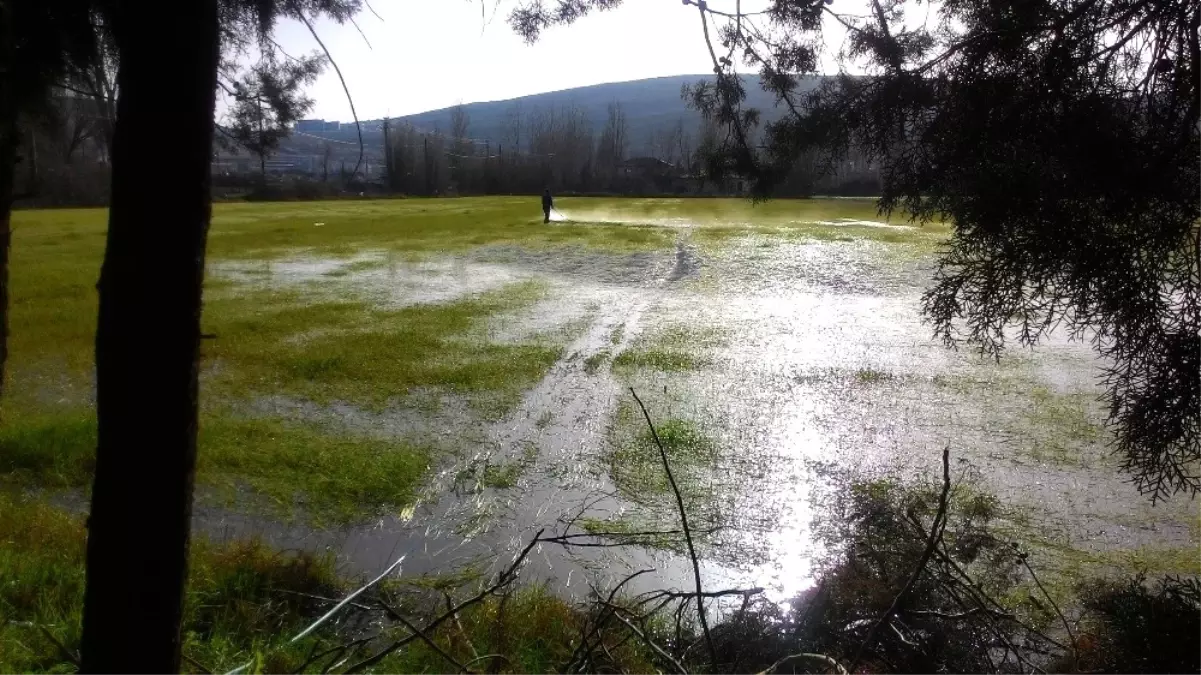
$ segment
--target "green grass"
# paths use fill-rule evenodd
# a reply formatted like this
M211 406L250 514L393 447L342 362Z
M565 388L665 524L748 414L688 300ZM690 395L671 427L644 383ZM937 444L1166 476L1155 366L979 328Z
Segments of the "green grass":
M631 501L648 506L664 502L662 498L671 494L670 485L663 467L659 450L639 411L627 401L623 401L615 416L612 429L612 447L606 456L609 473L618 489ZM676 418L655 420L655 428L681 491L691 502L702 498L704 477L715 468L720 456L717 444L692 421Z
M513 343L492 341L492 326L544 298L547 286L519 283L439 304L392 307L355 284L355 274L395 262L469 252L487 245L621 254L672 249L680 231L662 222L687 220L697 241L714 243L756 232L801 238L862 237L924 246L937 232L819 226L811 221L844 218L875 219L871 203L853 200L777 202L754 206L743 200L561 200L573 222L542 225L535 198L216 204L207 253L211 265L239 262L249 283L210 273L206 283L203 330L217 336L202 343L201 413L197 477L201 496L263 504L275 513L341 521L408 507L442 452L401 439L378 439L354 428L247 415L247 406L260 397L284 396L321 405L335 402L378 413L399 405L432 410L445 394L467 401L474 421L500 418L554 363L571 336L555 332ZM98 274L104 246L107 211L100 209L22 210L14 213L10 288L11 300L8 375L0 410L0 487L87 490L92 477L96 430L92 396ZM269 596L273 589L335 593L339 585L327 561L278 554L256 545L220 546L199 542L194 555L186 652L212 668L231 667L258 654L257 668L280 671L296 665L300 647L272 651L314 608ZM44 623L68 645L77 643L83 531L78 519L37 501L3 497L0 513L0 616ZM676 326L640 339L613 359L614 366L671 371L691 370L709 364L708 350L725 345L723 333ZM561 604L533 596L514 620L518 672L542 670L559 658L549 639L559 625L574 630ZM622 407L622 444L614 453L622 489L656 500L667 493L661 465L631 408ZM704 477L718 461L715 445L692 423L667 418L660 428L689 500L702 500ZM0 670L62 670L69 667L38 632L0 620ZM304 283L272 288L266 262L301 257L341 259L335 270ZM480 480L497 490L515 484L528 463L523 460L484 466ZM418 646L385 665L399 669L438 670L446 665ZM615 350L624 337L621 325L608 336ZM474 635L480 648L493 648L485 635Z
M1023 415L1021 423L1023 427L1034 430L1030 454L1036 460L1068 465L1080 465L1087 461L1093 453L1085 452L1090 445L1098 442L1103 436L1103 427L1095 422L1089 412L1090 404L1095 403L1095 396L1080 394L1058 394L1041 385L1030 389L1030 402Z
M184 629L184 654L210 667L227 669L258 656L268 671L281 672L300 664L312 640L286 646L285 641L306 624L318 609L311 600L296 594L339 595L343 586L334 573L332 559L279 553L253 541L219 545L197 539L193 544ZM74 668L38 625L69 649L78 649L84 584L83 566L86 536L81 517L31 499L0 494L0 613L8 620L0 622L0 672L74 672Z
M509 489L517 485L518 480L528 467L534 463L538 453L538 447L528 443L523 449L521 458L511 461L490 462L485 466L483 474L483 483L487 486L494 489Z
M348 433L328 433L316 426L268 419L251 419L228 414L202 415L199 433L197 475L201 485L217 488L217 494L236 499L244 486L267 499L272 511L286 517L298 510L311 518L346 521L372 514L381 508L402 509L410 504L437 454L428 449L402 441L384 440ZM89 488L93 474L96 443L95 419L89 413L25 419L0 426L0 475L5 483L26 487Z
M598 371L611 356L609 350L603 350L584 359L584 369L585 373L591 375Z
M644 547L672 552L682 555L687 555L686 542L682 535L668 535L662 534L622 537L622 535L635 535L646 532L662 532L663 525L650 519L642 519L630 514L625 514L621 516L604 519L582 518L577 521L578 527L591 534L604 534L612 541L631 542ZM704 540L705 535L698 535L695 539Z
M277 256L290 249L303 248L325 255L368 248L379 248L416 255L462 250L497 244L519 244L526 247L580 246L601 251L631 251L670 247L674 235L663 228L580 222L542 224L535 198L468 198L430 200L331 201L327 202L228 204L215 205L211 238L212 252L221 257L254 258ZM594 200L569 200L578 204ZM315 222L324 222L324 227L314 227Z
M529 306L543 296L544 288L535 282L519 283L473 297L437 305L422 304L395 309L378 308L359 301L312 302L293 292L267 292L251 299L240 293L223 294L209 302L214 317L205 328L219 337L204 344L204 359L222 364L206 382L214 396L228 400L282 392L318 402L342 401L377 409L417 388L439 388L453 393L474 395L483 412L494 417L504 413L559 357L560 348L550 340L500 345L486 340L488 319Z
M717 328L698 328L680 325L670 325L636 338L631 346L617 355L613 361L614 368L631 369L643 368L669 372L697 370L711 364L712 360L702 352L728 345L726 332Z
M356 584L335 575L333 558L276 551L257 541L212 542L199 538L193 541L183 627L185 672L198 672L198 663L211 672L224 672L250 661L250 672L294 672L314 650L345 640L324 628L294 644L289 640L328 609L330 604L317 598L342 598ZM0 672L76 672L54 641L76 653L79 647L82 611L86 533L81 517L37 501L0 492L0 617ZM499 672L549 672L568 658L585 620L581 611L539 586L520 587L503 603L494 597L459 614L465 635L450 621L430 636L463 663L472 658L466 639L483 653L504 653ZM448 664L421 642L395 653L379 665L377 672L444 672ZM647 672L651 665L639 645L614 648L614 654L630 671ZM461 577L437 587L452 593L469 579ZM424 579L413 579L408 585L434 587ZM392 588L407 584L403 578L388 585Z
M650 349L646 350L630 349L622 352L614 359L613 365L618 368L646 368L663 371L682 371L695 370L709 364L708 360L683 351Z
M382 508L400 511L412 503L437 455L428 449L397 440L384 440L342 433L331 434L313 426L265 419L243 419L227 416L213 419L201 427L198 458L198 475L204 483L222 488L224 494L236 497L238 488L245 484L274 504L276 512L285 515L295 510L315 518L348 521L371 515Z
M895 376L889 372L871 368L863 368L855 371L853 378L856 383L865 385L870 384L875 384L893 380Z

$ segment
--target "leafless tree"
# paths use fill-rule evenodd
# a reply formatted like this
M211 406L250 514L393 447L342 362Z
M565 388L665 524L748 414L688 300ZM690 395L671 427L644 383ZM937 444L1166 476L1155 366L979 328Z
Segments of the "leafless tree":
M598 169L598 174L609 183L608 188L612 189L617 165L624 160L628 151L628 125L626 116L619 102L609 103L605 127L601 133L597 149L596 158Z
M460 103L451 110L451 132L452 146L450 160L451 177L457 189L461 191L467 188L468 178L467 174L470 169L467 158L472 155L472 145L468 135L470 119L464 104Z

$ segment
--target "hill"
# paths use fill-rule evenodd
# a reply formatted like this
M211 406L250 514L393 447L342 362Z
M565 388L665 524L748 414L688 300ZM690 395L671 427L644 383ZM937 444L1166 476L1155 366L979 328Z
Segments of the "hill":
M479 102L463 105L469 120L468 134L471 138L496 144L507 137L506 131L516 110L527 119L537 112L573 107L581 111L598 135L604 126L609 103L620 103L626 116L632 155L645 151L651 135L683 121L685 129L692 133L700 126L700 114L689 108L681 97L681 86L712 79L712 75L680 75L580 87L526 96L501 101ZM452 108L445 108L397 118L403 123L408 123L425 132L450 132ZM766 118L774 118L775 98L761 88L758 76L746 76L747 106L763 110ZM310 146L319 138L357 144L357 135L352 124L335 131L310 132L293 136L295 146ZM363 124L365 141L369 148L382 146L382 120L365 120ZM815 85L816 78L802 83L804 89Z

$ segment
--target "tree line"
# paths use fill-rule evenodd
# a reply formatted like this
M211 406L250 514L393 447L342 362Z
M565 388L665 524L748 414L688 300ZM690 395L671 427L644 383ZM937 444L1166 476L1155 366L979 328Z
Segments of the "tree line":
M462 104L451 110L451 129L426 132L404 121L385 120L383 125L384 189L390 193L426 196L455 195L530 194L546 189L556 192L595 194L730 194L740 192L738 175L716 175L707 162L719 145L719 127L712 119L703 119L692 129L681 119L647 132L642 139L633 139L628 118L620 102L610 103L603 126L597 130L581 108L569 105L525 111L518 103L509 110L500 139L484 140L472 138L470 114ZM855 154L843 159L836 171L821 173L818 153L810 153L797 159L793 170L777 191L778 196L808 196L815 193L875 195L879 190L878 172L866 158Z

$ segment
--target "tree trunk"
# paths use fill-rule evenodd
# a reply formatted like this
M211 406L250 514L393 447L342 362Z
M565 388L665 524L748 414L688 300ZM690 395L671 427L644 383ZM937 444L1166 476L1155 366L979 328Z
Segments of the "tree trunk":
M141 22L162 12L161 4L152 0L124 0L111 21L121 56L117 125L114 138L111 206L105 256L100 276L96 354L98 445L89 527L82 647L82 672L178 672L196 446L199 337L205 245L210 215L210 172L218 49L217 0L193 0L172 6L173 30L148 30ZM162 142L172 138L172 167L163 167Z
M15 167L18 129L16 123L17 111L15 85L12 75L15 69L15 29L12 3L0 3L0 396L3 396L7 362L7 345L9 321L9 302L8 293L9 271L9 256L11 233L11 215L15 178Z

